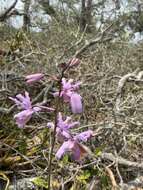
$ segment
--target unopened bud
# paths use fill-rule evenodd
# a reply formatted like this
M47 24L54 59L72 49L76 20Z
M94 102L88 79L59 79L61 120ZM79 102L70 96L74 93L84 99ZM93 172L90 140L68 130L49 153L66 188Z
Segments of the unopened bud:
M69 60L69 67L79 66L78 65L80 64L80 60L77 58L71 58L73 59Z

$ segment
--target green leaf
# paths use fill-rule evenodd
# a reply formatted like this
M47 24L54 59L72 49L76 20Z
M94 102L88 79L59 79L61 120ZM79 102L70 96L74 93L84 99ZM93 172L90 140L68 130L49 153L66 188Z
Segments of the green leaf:
M100 156L102 153L102 147L98 147L97 149L96 147L95 154L96 156Z
M87 170L83 172L84 173L80 175L75 178L81 183L84 184L88 183L85 181L88 180L91 175L90 171Z
M44 179L40 177L35 177L35 178L31 180L34 184L35 185L39 187L45 188L48 189L48 182Z

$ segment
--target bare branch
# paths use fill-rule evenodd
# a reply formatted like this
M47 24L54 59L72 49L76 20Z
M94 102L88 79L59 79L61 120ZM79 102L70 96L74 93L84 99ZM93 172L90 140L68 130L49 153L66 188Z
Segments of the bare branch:
M9 114L14 110L15 106L15 105L11 106L10 108L6 108L0 107L0 113L3 114Z
M118 186L117 185L117 181L116 183L115 177L112 171L109 167L106 167L105 169L110 178L112 185L112 190L116 190Z
M111 27L113 24L109 25L100 35L101 36L99 36L95 39L85 42L87 43L82 47L80 48L82 49L77 50L74 56L74 57L78 57L86 50L90 47L98 43L101 43L106 42L112 40L112 39L113 38L109 37L104 38L104 37L106 33Z
M0 15L0 22L4 22L7 18L9 18L10 15L11 17L11 14L9 14L12 10L13 9L14 9L18 1L19 0L15 0L13 4L7 9L6 8L5 12Z
M141 79L143 75L143 71L140 71L137 75L138 70L139 69L135 70L133 73L129 73L125 75L120 79L118 84L117 91L116 99L115 108L117 112L120 112L120 105L122 94L123 89L127 81L131 81L129 80L133 78L133 81L137 80L135 79L139 80Z
M119 157L114 156L112 153L102 153L101 158L103 159L110 160L111 161L125 166L132 167L140 169L143 169L143 161L142 163L134 162L127 160L119 156Z

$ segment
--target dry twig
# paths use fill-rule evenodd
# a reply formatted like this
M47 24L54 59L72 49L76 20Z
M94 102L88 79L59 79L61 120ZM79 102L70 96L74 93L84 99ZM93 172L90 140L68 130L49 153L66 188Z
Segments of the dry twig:
M113 174L112 170L108 167L105 168L105 169L109 176L112 184L112 190L116 190L118 186L117 185L114 174Z
M19 0L15 0L11 6L7 9L6 8L5 12L0 15L0 22L2 22L6 20L8 16L9 18L10 15L9 14L12 10L12 8L13 10L16 5L18 1Z
M106 42L112 40L112 39L113 38L109 37L104 38L105 33L110 29L113 24L109 25L100 35L101 36L99 36L95 39L93 39L89 41L87 41L85 45L78 50L76 52L74 56L72 57L78 57L86 50L90 47L98 43L101 43Z
M116 97L115 108L117 112L120 112L120 106L121 100L123 89L127 81L131 78L137 79L141 79L141 78L143 74L141 70L137 76L138 69L136 70L132 73L129 73L123 76L119 81L117 89L117 93Z
M102 159L109 160L113 162L115 162L121 165L128 166L128 167L132 167L140 169L143 169L143 163L133 162L123 158L119 156L119 157L114 156L112 153L103 153L101 156Z

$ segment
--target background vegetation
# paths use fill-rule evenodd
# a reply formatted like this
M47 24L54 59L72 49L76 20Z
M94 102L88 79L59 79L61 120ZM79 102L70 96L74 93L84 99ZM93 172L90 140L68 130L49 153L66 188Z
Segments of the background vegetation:
M27 87L23 77L28 74L39 72L45 73L53 76L57 76L57 69L59 64L66 62L73 57L78 57L81 61L80 66L75 70L70 71L67 77L82 81L82 95L84 102L84 113L76 118L81 121L80 131L87 128L93 129L97 135L87 144L89 148L89 153L82 164L75 163L66 155L59 163L55 158L53 161L52 181L53 189L77 190L84 189L94 190L119 189L143 189L143 76L143 56L142 52L143 48L142 40L143 20L143 6L142 1L136 0L125 1L115 0L59 0L55 1L41 0L23 0L6 2L1 0L0 31L0 103L0 189L11 189L16 190L27 189L47 189L48 161L48 157L50 142L50 131L45 127L47 122L52 120L53 116L52 114L43 113L41 117L35 116L28 124L24 130L18 129L13 119L13 114L15 110L9 98L25 90L29 91L33 101L45 102L50 106L54 105L54 100L52 96L55 87L49 78L35 86ZM63 111L70 115L64 106ZM43 90L48 85L48 90Z

